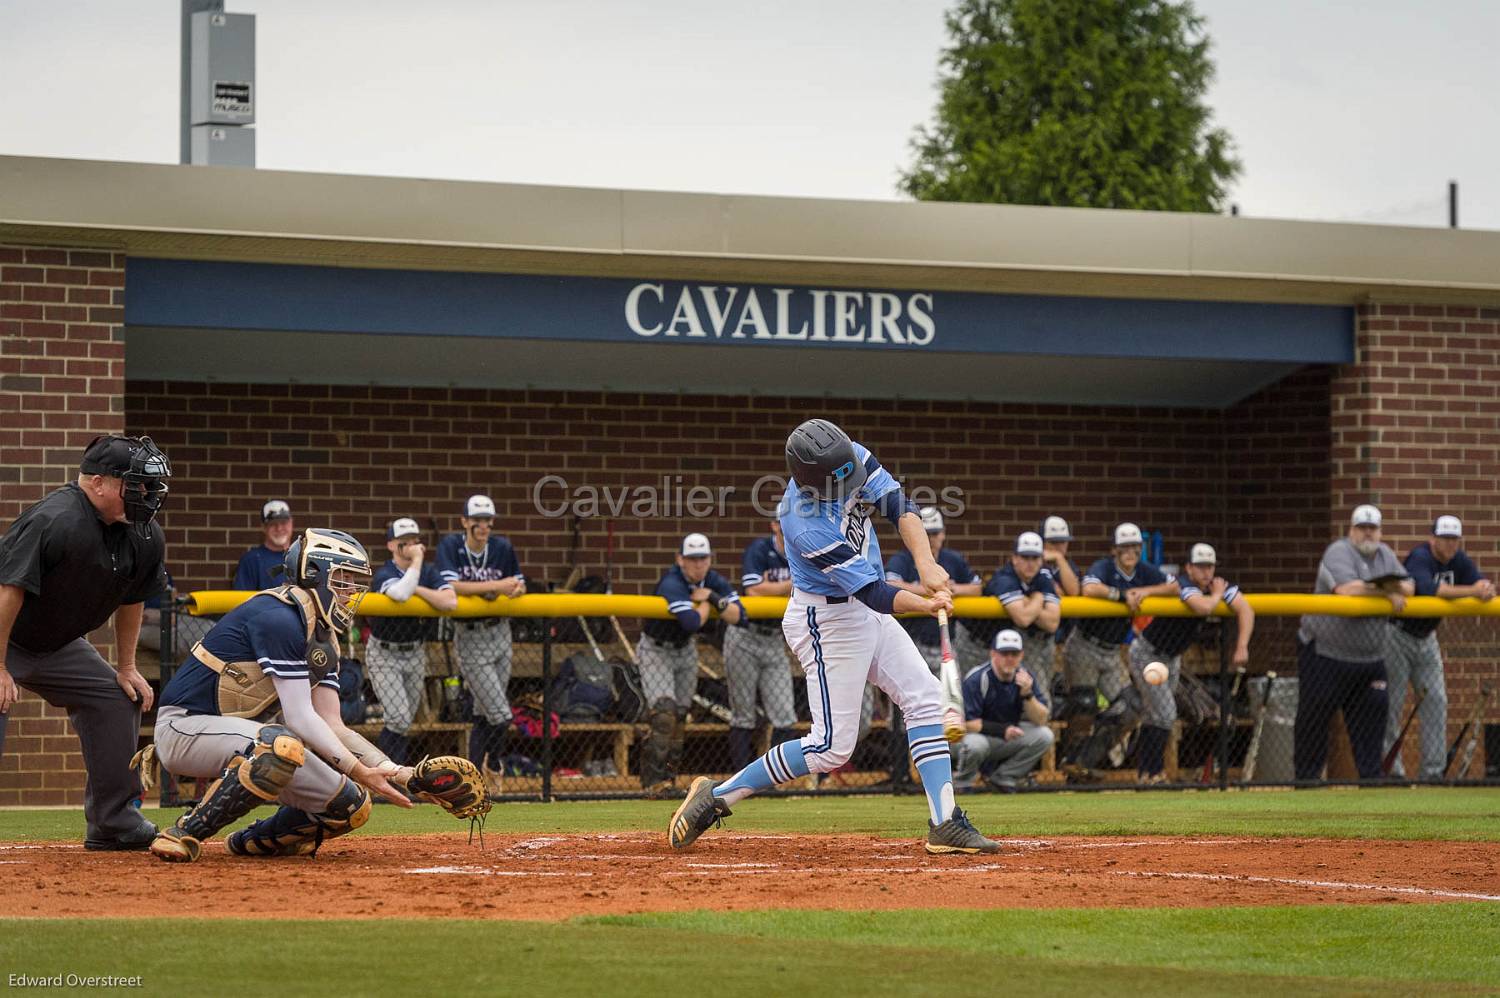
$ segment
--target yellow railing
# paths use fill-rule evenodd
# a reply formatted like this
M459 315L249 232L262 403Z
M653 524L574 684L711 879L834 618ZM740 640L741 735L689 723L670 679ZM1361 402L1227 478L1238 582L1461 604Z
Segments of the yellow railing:
M440 613L418 598L402 603L373 592L364 598L359 611L362 616L547 617L617 617L671 619L665 599L654 595L552 593L489 600L476 596L459 596L457 609L450 614ZM1306 614L1353 617L1390 615L1390 601L1377 597L1269 593L1243 596L1260 616L1295 616ZM1486 603L1470 598L1449 600L1432 597L1410 597L1401 617L1500 617L1500 598ZM186 606L190 614L216 616L226 613L255 594L243 591L197 591L186 596ZM1124 604L1084 597L1064 597L1061 605L1065 618L1131 616ZM1006 615L999 601L990 597L962 597L955 600L955 617L1004 619ZM1155 597L1144 600L1139 616L1189 617L1195 614L1179 600L1171 597ZM746 597L743 601L752 619L778 619L785 613L786 597ZM1220 603L1215 612L1220 616L1232 616L1232 610Z

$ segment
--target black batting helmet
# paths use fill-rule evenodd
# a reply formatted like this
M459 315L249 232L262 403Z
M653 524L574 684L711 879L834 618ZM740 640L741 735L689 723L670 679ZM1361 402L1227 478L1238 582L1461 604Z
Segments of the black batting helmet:
M853 442L836 424L824 419L811 419L798 426L788 437L785 450L790 473L799 486L821 500L844 499L864 485L868 475L867 470L857 456Z

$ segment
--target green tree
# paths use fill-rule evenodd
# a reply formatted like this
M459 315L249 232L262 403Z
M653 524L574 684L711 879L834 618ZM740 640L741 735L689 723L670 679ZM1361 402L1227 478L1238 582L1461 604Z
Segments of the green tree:
M916 163L900 177L899 190L921 200L1031 204L1206 212L1223 210L1227 186L1241 170L1225 130L1213 127L1204 96L1214 71L1202 22L1190 3L1161 0L963 0L945 17L952 44L942 52L937 123L919 128L912 144Z

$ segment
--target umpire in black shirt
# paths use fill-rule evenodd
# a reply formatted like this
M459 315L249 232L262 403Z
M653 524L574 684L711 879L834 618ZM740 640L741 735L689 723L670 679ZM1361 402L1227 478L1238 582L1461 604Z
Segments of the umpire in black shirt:
M87 774L84 808L87 823L86 848L100 850L146 849L157 831L132 805L142 788L129 763L137 747L141 710L150 708L154 695L133 661L145 600L166 589L163 532L153 520L166 495L170 464L148 437L100 436L86 448L78 478L21 513L0 541L0 753L9 709L19 698L18 686L30 690L54 706L64 707L80 740ZM85 636L114 616L118 669L112 669Z

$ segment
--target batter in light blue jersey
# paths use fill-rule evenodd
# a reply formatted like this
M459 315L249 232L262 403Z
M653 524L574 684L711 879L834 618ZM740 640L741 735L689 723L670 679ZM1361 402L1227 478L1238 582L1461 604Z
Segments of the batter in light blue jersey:
M936 563L917 510L875 457L831 422L817 418L801 424L788 438L785 452L792 477L778 511L794 587L783 622L783 633L805 671L812 724L808 736L780 743L725 782L716 785L710 777L697 778L669 824L669 842L675 848L685 848L747 796L814 772L830 772L847 762L856 746L863 689L867 681L879 686L897 703L907 719L909 749L928 799L930 814L926 851L933 854L999 852L999 844L982 836L954 803L949 751L943 733L941 688L909 636L892 615L905 612L936 613L953 609L948 573ZM886 582L872 516L877 513L896 526L917 567L923 594L897 589Z

